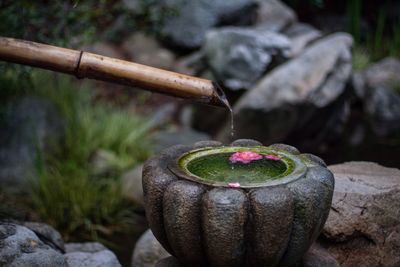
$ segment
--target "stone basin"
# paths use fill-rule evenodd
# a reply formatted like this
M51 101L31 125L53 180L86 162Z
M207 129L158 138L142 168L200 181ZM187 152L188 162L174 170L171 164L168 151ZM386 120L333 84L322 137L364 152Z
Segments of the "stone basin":
M254 140L237 140L227 147L216 141L198 142L191 146L174 146L145 162L143 173L143 184L146 214L152 232L165 249L184 266L207 266L214 267L237 266L298 266L307 251L320 232L328 215L334 187L334 178L321 159L311 154L301 154L296 148L281 144L265 146ZM249 162L235 161L232 155L238 152L254 152L257 158Z

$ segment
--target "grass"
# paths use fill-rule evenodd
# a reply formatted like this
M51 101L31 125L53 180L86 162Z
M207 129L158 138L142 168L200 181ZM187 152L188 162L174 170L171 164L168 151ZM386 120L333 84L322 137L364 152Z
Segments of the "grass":
M31 207L43 222L49 223L62 233L65 240L80 238L89 239L94 239L130 228L134 222L135 214L135 205L122 197L120 176L126 170L147 159L151 152L149 135L152 125L147 119L135 113L100 100L94 101L91 94L92 90L87 85L79 86L68 77L61 75L52 75L48 72L40 71L32 71L31 86L30 90L15 90L13 94L32 94L48 99L56 105L65 121L65 134L61 145L54 147L52 155L38 150L36 164L39 178L32 182Z
M352 60L353 70L358 71L363 70L373 63L371 59L370 54L367 49L363 48L360 46L356 46L353 50Z

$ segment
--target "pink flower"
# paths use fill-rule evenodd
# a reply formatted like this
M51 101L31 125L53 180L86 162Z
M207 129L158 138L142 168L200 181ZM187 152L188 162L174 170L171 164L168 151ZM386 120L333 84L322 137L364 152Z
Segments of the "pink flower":
M228 186L232 188L239 188L240 187L240 183L236 182L234 183L228 183Z
M281 160L281 157L277 155L275 155L269 154L264 157L267 159L276 161Z
M230 162L233 163L240 162L246 164L251 162L252 161L262 159L262 155L259 154L255 152L247 151L243 151L245 152L237 152L233 153L230 157Z

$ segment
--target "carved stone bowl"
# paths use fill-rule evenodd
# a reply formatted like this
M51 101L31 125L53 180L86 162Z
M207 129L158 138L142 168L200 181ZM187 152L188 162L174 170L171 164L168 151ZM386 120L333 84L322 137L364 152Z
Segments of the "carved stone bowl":
M302 258L319 234L328 216L334 187L334 178L321 159L311 154L302 154L292 146L277 144L266 147L254 140L241 139L225 146L215 141L198 142L191 146L180 145L169 148L146 162L143 171L143 185L146 214L151 229L155 236L167 251L173 255L184 266L190 267L203 266L219 267L234 266L298 266ZM251 164L247 166L247 162L224 162L224 171L221 175L217 162L219 156L227 158L237 152L247 151L262 155L262 159L258 160L254 172ZM225 166L232 166L232 171Z

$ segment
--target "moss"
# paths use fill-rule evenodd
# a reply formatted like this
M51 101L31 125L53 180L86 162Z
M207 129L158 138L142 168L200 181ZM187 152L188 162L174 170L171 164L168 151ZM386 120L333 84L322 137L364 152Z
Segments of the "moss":
M176 171L182 176L191 180L195 180L201 183L223 186L227 186L232 182L239 182L241 187L256 187L269 185L284 184L297 179L305 173L306 167L300 158L285 151L261 146L252 146L250 147L223 147L209 148L193 150L181 156L178 161L177 165L180 170ZM282 159L278 161L271 161L264 158L249 164L238 164L232 165L229 161L229 156L235 152L242 152L244 151L251 151L264 155L271 154L279 156ZM207 165L207 167L202 166Z

